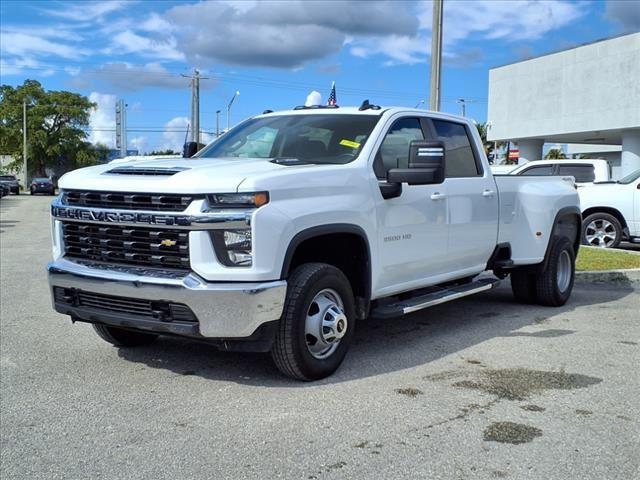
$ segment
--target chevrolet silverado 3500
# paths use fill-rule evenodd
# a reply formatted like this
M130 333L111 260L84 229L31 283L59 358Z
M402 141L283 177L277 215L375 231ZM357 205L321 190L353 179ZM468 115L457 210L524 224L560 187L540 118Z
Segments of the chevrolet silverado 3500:
M393 318L491 288L510 274L513 293L520 302L557 306L565 304L573 288L575 256L579 247L581 216L573 178L492 176L476 126L466 118L406 108L382 108L365 103L359 108L303 108L262 114L244 121L191 157L101 165L69 172L59 180L61 192L51 205L53 260L47 267L54 308L74 321L90 322L100 337L121 348L149 343L159 335L174 335L210 342L225 350L268 351L283 374L306 381L326 377L338 369L351 343L356 324L370 317Z

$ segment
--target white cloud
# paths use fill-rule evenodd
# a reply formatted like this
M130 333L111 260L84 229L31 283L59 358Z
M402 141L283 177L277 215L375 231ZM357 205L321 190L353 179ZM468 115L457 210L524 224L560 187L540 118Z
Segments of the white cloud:
M137 149L140 155L147 151L148 142L148 138L145 136L138 136L129 140L129 144L133 149Z
M68 2L58 4L60 8L44 8L40 10L47 15L74 21L103 20L104 17L125 7L134 2L121 0L110 0L106 1L85 1L72 3Z
M91 52L87 49L65 44L58 41L51 41L42 37L26 33L5 31L3 30L0 34L0 50L4 58L7 55L19 56L34 55L51 55L69 59L76 59L80 56L86 56Z
M89 136L89 141L93 143L100 143L114 149L115 144L115 110L116 96L111 94L107 94L96 92L91 92L89 96L90 101L97 104L97 107L91 112L89 121L91 130Z
M81 78L77 78L76 86L80 87L87 84L88 81L106 83L120 90L125 90L130 91L152 87L178 89L187 89L189 85L189 80L174 73L167 70L162 64L155 62L149 63L142 65L133 65L126 62L111 62L94 69L86 70ZM205 89L213 86L213 79L201 82L201 88Z
M323 58L338 52L342 49L347 36L360 35L379 37L390 35L416 35L419 22L406 7L405 3L382 1L364 3L355 1L320 2L316 1L294 1L280 2L266 1L253 3L237 2L202 2L194 4L181 4L169 9L165 16L173 25L178 47L190 61L202 65L219 62L242 65L296 68L311 60Z
M586 3L561 0L538 1L534 0L457 0L444 3L443 36L443 55L455 61L460 49L468 50L469 39L511 41L535 40L554 30L566 27L587 13ZM355 37L348 42L352 54L359 57L369 57L375 55L381 55L389 58L386 64L412 64L428 61L431 46L432 2L428 0L416 4L416 16L419 21L418 33L412 36L402 35L391 35L377 38Z
M130 30L126 30L113 36L110 46L105 49L104 53L110 55L118 55L135 53L142 56L170 60L184 60L184 54L177 49L176 40L171 35L161 40L142 36Z
M154 12L147 19L141 23L138 27L141 30L149 32L164 33L170 32L173 28L172 24L160 15Z
M186 133L190 123L188 117L175 117L165 124L165 130L162 135L163 142L159 148L161 150L168 150L168 149L181 152L184 144Z

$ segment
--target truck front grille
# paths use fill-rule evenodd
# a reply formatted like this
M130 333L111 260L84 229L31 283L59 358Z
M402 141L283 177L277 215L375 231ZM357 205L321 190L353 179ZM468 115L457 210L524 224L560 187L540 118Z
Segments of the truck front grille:
M189 269L189 259L188 232L182 230L116 226L74 222L62 222L65 256L89 260L151 267Z
M62 195L62 204L73 206L127 210L166 211L184 211L194 199L203 198L202 196L171 194L149 194L114 192L86 191L75 190L65 190Z
M82 307L94 310L99 310L146 317L168 322L179 322L196 323L197 319L195 315L187 305L163 301L156 301L107 295L60 287L54 287L54 298L55 302L77 307Z

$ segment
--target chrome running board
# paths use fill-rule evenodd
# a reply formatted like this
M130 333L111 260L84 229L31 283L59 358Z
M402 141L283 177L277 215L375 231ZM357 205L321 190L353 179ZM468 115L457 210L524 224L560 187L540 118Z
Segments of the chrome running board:
M447 287L434 287L433 291L418 295L412 298L402 300L392 303L381 305L371 310L370 317L384 319L396 317L412 313L433 306L485 291L495 288L501 281L497 279L485 279L487 278L473 281L469 283L460 285L454 285Z

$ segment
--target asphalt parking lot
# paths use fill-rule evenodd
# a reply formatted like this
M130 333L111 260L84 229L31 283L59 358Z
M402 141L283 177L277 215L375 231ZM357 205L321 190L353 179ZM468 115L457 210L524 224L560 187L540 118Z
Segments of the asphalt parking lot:
M264 354L221 353L206 345L166 338L149 347L119 351L99 339L87 324L74 324L51 309L44 268L50 256L48 205L52 198L23 196L3 198L0 204L1 306L0 325L0 477L4 479L203 479L280 478L303 479L360 478L489 479L627 479L640 478L640 296L637 284L578 285L569 304L559 310L514 304L507 282L497 290L392 321L370 321L359 325L355 343L343 366L333 377L316 383L298 383L282 378Z

